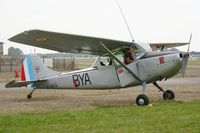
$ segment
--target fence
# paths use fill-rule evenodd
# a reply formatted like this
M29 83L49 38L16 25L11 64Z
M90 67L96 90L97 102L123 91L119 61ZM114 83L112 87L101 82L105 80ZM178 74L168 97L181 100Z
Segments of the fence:
M95 58L44 58L43 56L42 60L45 66L46 66L54 70L59 71L67 71L78 70L86 68L92 66L95 60ZM20 71L23 60L21 57L21 59L17 58L9 57L2 57L0 61L0 72L7 72Z
M52 68L54 70L63 71L78 70L86 68L92 66L93 62L94 64L95 59L93 58L65 58L63 59L53 59L53 63Z
M16 70L20 70L23 59L21 58L7 57L1 57L0 60L0 72L11 72Z

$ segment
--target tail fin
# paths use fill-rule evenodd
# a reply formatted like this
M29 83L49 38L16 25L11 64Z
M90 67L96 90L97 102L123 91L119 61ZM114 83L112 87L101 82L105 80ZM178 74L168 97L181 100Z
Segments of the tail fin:
M54 71L50 69L43 65L42 61L38 55L34 54L29 54L31 55L26 55L21 68L21 80L24 81L35 81L48 79L48 78L59 74L59 72Z

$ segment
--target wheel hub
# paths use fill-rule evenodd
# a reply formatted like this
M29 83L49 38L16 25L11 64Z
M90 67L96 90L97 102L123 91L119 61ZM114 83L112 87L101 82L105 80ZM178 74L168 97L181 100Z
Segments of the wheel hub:
M144 105L145 102L144 99L140 98L139 100L139 104L142 105Z
M169 93L165 93L166 99L171 99L171 94Z
M169 100L171 97L171 96L168 92L167 95L166 95Z

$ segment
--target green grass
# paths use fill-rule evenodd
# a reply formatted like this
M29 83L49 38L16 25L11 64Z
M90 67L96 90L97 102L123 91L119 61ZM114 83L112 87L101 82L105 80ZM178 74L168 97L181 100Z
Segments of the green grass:
M138 132L143 133L158 132L171 133L175 132L182 133L200 133L200 102L186 103L168 102L166 103L156 103L152 106L144 107L138 107L134 106L130 107L103 107L96 109L91 110L71 111L60 112L42 113L24 113L2 116L0 116L0 132L4 132L8 133L19 132L21 133L26 132L61 132L72 133L70 132L85 133L89 132L96 133L129 133Z

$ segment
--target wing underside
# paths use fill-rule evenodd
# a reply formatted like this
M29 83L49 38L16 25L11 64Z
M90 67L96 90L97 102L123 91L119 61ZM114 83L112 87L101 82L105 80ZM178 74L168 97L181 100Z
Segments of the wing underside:
M100 45L100 42L105 44L110 50L114 50L123 47L123 46L128 47L129 47L135 44L132 42L119 41L115 40L100 38L91 37L78 35L67 34L38 30L29 30L31 31L26 31L19 34L9 39L10 41L27 45L43 48L53 50L60 52L77 53L89 54L96 55L102 55L106 53L105 49Z
M165 48L170 48L182 46L189 44L189 42L178 42L176 43L151 43L149 44L152 50L152 51L161 50Z

